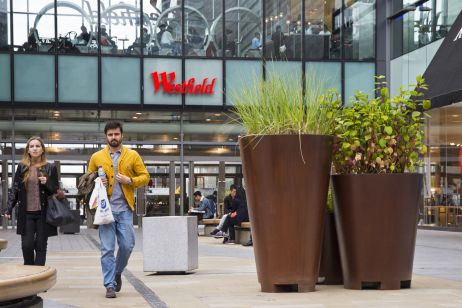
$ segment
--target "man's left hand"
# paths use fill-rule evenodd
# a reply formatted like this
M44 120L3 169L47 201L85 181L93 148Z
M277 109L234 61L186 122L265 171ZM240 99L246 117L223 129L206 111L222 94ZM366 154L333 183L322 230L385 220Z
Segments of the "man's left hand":
M131 178L120 173L119 172L116 176L116 179L119 183L129 185L131 184Z

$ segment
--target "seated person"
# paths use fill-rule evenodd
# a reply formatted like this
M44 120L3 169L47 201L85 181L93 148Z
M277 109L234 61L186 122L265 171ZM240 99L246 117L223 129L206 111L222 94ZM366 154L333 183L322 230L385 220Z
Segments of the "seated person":
M252 40L251 45L251 49L260 49L261 47L260 33L256 31L255 36Z
M127 48L127 52L132 53L135 49L135 47L140 47L145 48L146 46L150 41L150 36L147 28L143 28L141 36L136 39L134 43Z
M103 25L101 25L101 35L100 42L101 46L112 46L112 52L115 53L116 53L118 48L114 40L112 40L112 39L106 31L106 27L103 23Z
M226 221L228 215L236 210L232 208L233 202L232 204L232 200L236 197L237 187L236 185L232 184L229 189L230 190L230 194L224 198L224 213L225 213L221 219L219 224L218 225L210 234L210 235L219 237L223 237L224 234L223 229L224 222Z
M171 32L172 30L173 29L169 26L168 25L166 29L163 33L161 39L160 44L162 48L171 48L174 55L176 55L178 51L177 48L177 44L173 37Z
M319 35L331 35L331 33L328 29L326 25L324 25L323 28L319 33Z
M78 44L80 44L87 45L90 39L90 35L87 30L87 29L83 24L80 29L81 29L82 32L77 36Z
M39 38L38 32L35 28L31 27L29 30L28 37L28 41L22 45L25 51L37 51L38 49L39 42L38 38Z
M240 225L242 222L249 221L249 217L248 213L246 197L245 190L240 186L236 191L236 196L231 202L231 207L233 211L228 215L227 215L222 227L222 231L217 233L214 237L217 238L224 237L223 244L235 242L235 225Z
M193 195L194 195L194 200L199 203L199 207L190 209L188 212L189 214L202 213L203 213L203 218L206 219L213 218L214 216L214 206L213 201L207 198L203 197L201 192L200 191L196 191Z

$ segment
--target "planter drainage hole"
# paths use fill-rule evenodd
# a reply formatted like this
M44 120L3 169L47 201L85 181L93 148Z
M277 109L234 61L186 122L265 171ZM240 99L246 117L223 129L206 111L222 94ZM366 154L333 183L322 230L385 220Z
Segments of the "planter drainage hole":
M380 289L381 285L381 282L367 282L363 281L362 283L361 281L361 289L376 289Z
M400 288L406 288L406 289L411 287L411 280L404 280L406 281L401 281L400 284Z
M298 284L275 284L274 287L275 292L298 292Z

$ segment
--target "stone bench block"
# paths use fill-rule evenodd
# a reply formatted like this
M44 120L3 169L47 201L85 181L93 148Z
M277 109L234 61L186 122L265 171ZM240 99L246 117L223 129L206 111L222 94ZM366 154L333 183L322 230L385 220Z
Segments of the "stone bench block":
M55 285L57 277L57 270L49 266L37 266L13 264L0 264L0 307L2 302L4 302L27 297L36 295L49 289Z
M144 217L142 222L143 226L143 269L147 272L184 272L193 270L198 268L198 245L197 216L166 216L164 217Z
M7 248L8 241L4 239L1 239L0 237L0 251Z

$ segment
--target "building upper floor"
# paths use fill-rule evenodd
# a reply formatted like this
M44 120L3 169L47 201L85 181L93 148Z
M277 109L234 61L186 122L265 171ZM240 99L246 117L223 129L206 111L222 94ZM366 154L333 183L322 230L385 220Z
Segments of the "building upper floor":
M375 56L375 0L173 0L127 0L123 1L107 0L0 0L0 50L23 53L96 54L123 56L153 56L225 58L254 57L320 60L338 59L355 60L373 60Z

